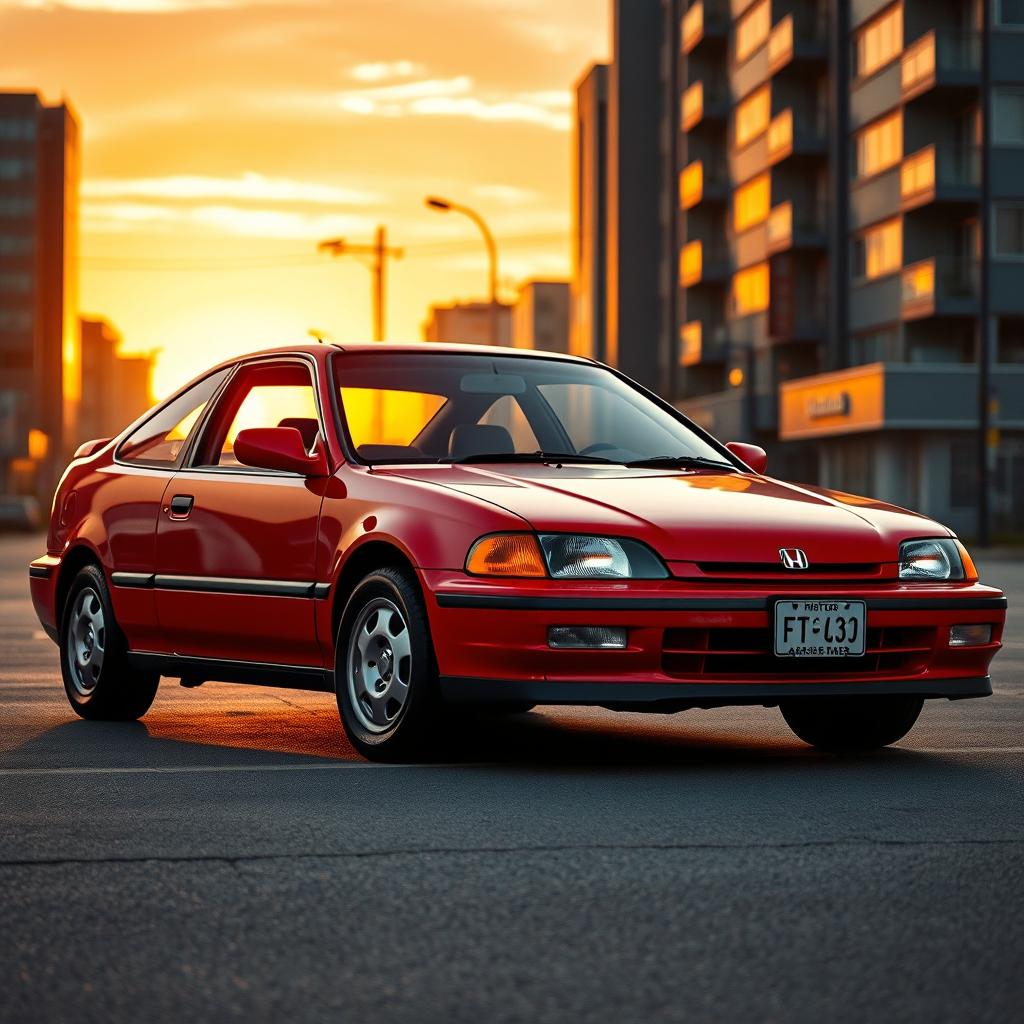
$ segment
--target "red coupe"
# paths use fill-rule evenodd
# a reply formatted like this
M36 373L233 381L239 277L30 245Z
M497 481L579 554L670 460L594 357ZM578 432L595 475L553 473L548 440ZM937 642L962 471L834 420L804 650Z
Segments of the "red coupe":
M488 704L492 710L520 711L541 703L666 712L735 705L778 706L798 737L828 750L864 749L890 744L908 733L927 698L963 699L991 694L988 667L1000 644L1007 603L1001 591L980 584L972 559L951 531L920 515L876 501L767 477L764 450L741 443L723 445L670 406L612 369L583 359L487 347L389 346L302 346L233 359L196 379L113 439L93 441L79 448L56 493L45 554L30 565L31 594L43 628L58 643L65 690L75 712L86 718L134 719L147 712L163 675L193 686L212 680L334 691L346 733L367 757L406 758L438 736L461 704Z

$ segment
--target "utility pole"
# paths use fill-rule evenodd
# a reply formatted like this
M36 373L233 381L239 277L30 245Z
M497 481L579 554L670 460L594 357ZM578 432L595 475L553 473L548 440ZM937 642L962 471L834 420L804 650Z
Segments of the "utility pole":
M388 258L401 259L404 254L403 248L388 247L386 227L378 226L373 244L352 244L341 238L331 239L320 242L317 247L318 251L330 253L333 257L354 256L368 266L373 276L373 301L374 341L381 342L386 338L386 275Z

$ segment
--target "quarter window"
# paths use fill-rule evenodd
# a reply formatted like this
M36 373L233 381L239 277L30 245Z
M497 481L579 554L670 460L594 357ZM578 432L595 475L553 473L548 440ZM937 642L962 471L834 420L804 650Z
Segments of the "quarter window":
M865 78L892 61L901 53L903 45L903 24L902 7L896 5L869 23L859 34L856 41L856 59L858 76Z
M871 125L858 134L856 142L857 177L869 177L895 165L902 157L902 114L896 113Z
M154 415L132 433L121 445L117 454L122 461L171 469L178 465L184 448L209 401L216 392L229 372L225 369L212 374L160 408Z
M736 109L735 122L735 138L737 147L744 146L766 130L770 119L770 92L768 86L762 86L739 104Z

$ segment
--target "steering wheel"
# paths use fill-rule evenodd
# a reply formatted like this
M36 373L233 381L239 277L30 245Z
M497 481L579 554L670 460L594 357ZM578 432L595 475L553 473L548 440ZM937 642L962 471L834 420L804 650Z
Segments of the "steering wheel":
M579 455L588 455L595 454L601 451L612 450L617 449L617 445L611 443L599 442L587 446L578 452Z

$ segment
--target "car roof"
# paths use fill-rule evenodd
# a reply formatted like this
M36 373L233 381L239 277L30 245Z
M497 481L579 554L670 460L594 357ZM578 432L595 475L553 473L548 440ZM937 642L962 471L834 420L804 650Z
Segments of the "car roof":
M582 363L592 362L586 358L568 354L540 350L483 345L423 342L408 342L320 343L304 342L297 345L274 347L239 355L223 361L220 365L231 365L248 360L278 355L305 354L319 357L330 351L339 351L349 353L379 353L383 354L412 353L475 355L483 357L506 356L527 356L558 360L569 360Z

